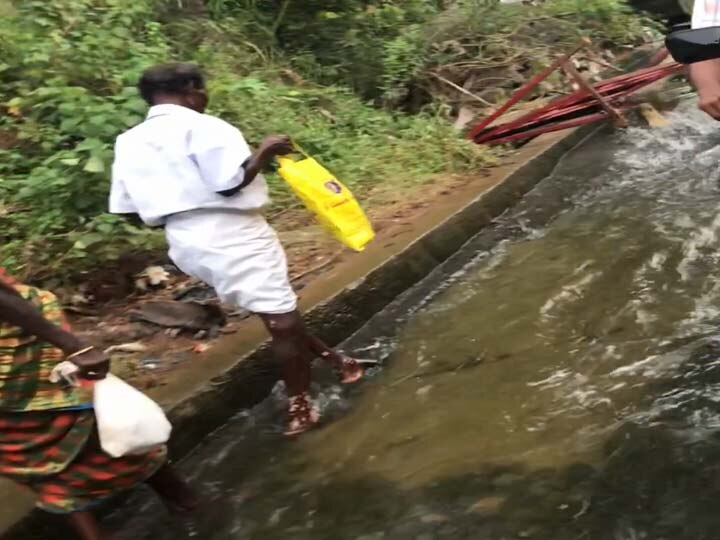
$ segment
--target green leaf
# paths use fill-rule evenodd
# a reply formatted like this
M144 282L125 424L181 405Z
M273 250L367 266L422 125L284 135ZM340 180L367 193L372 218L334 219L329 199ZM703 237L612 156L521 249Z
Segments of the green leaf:
M104 162L102 158L96 155L92 155L87 161L83 169L84 171L92 173L101 173L105 171L105 166Z
M76 117L73 117L64 119L61 123L60 128L63 132L73 131L81 124L81 119Z
M81 236L75 242L72 249L83 250L89 247L100 242L104 241L105 239L102 234L96 233L88 233Z
M87 138L78 144L76 148L79 151L88 150L92 151L104 148L104 143L100 140L96 138Z
M122 119L123 123L128 127L132 127L139 123L141 121L142 117L132 114L127 114L122 117Z
M75 166L79 164L80 160L80 158L65 158L60 160L62 164L70 166Z

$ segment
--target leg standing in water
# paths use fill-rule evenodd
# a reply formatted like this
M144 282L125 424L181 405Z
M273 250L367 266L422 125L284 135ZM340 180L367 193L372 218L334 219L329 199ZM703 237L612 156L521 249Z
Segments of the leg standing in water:
M308 332L297 309L296 296L290 284L285 254L275 233L262 216L262 209L269 201L267 185L261 173L276 157L294 151L289 136L275 136L264 139L256 152L252 151L239 130L221 119L204 114L208 101L204 78L198 67L191 64L162 64L146 70L137 86L150 108L147 120L117 138L109 208L112 213L137 214L148 225L165 226L170 258L183 271L211 285L223 302L234 307L243 308L260 316L272 338L272 349L281 366L289 397L289 423L286 433L292 436L311 428L319 419L309 394L312 358L318 356L331 364L344 384L356 382L363 376L363 369L359 362L334 351Z
M289 409L290 421L285 435L294 435L304 431L319 421L319 413L312 403L309 393L311 378L311 362L314 357L318 356L329 363L337 373L341 383L350 384L358 381L363 375L363 369L358 361L338 353L326 345L316 337L308 333L299 311L277 315L259 314L272 338L273 353L282 365L283 377L290 399Z
M197 505L197 498L187 485L168 465L164 446L143 454L115 459L104 453L99 442L92 403L92 389L90 381L104 378L110 364L102 353L82 343L70 330L57 300L51 293L17 283L0 270L0 474L36 494L38 507L45 511L66 516L67 522L80 540L108 540L113 537L104 530L90 511L92 507L120 493L146 482L175 510L193 510ZM80 378L86 381L77 388L50 382L50 372L66 357L80 368Z

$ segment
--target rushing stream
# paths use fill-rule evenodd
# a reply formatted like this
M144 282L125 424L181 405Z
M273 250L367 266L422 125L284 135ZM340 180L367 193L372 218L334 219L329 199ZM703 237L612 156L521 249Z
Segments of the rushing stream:
M672 127L659 130L632 128L623 134L598 134L567 156L554 173L493 227L472 240L460 254L374 319L346 345L349 351L385 359L387 365L351 393L327 384L321 389L327 424L291 443L279 437L281 392L251 412L241 414L205 442L182 466L205 492L208 504L200 517L174 525L157 503L138 496L131 516L126 509L109 518L109 522L129 521L128 538L162 540L178 539L417 540L448 539L637 540L718 540L720 527L720 131L689 105L672 114Z

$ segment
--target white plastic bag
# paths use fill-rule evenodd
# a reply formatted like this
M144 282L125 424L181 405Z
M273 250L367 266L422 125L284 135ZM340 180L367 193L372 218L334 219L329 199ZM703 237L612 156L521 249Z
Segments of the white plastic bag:
M160 406L144 394L113 375L108 374L106 378L95 383L94 392L94 406L101 446L108 455L117 458L128 455L141 454L167 442L169 439L172 427Z

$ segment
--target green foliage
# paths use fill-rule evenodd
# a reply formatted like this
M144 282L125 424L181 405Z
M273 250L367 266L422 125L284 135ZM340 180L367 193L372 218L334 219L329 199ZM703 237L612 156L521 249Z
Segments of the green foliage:
M494 97L503 89L510 90L577 44L580 37L590 37L595 46L613 49L637 45L649 36L657 36L655 23L635 13L621 0L548 0L535 6L520 4L501 4L492 0L464 0L420 26L413 24L385 44L383 57L384 73L381 86L385 102L400 106L411 92L420 88L437 96L435 75L440 73L467 89L480 92L490 86Z
M398 184L424 181L429 174L477 163L481 155L439 118L431 116L395 117L366 105L347 89L279 81L278 75L284 68L271 49L262 49L244 37L252 31L231 18L189 23L180 16L159 24L151 1L127 3L123 0L38 0L17 3L17 14L0 22L0 46L4 63L0 65L0 101L6 113L0 121L0 220L3 264L22 275L40 278L91 268L110 262L124 252L153 250L162 246L162 236L106 213L113 140L119 133L142 120L146 108L133 86L143 67L180 56L201 62L211 76L212 111L239 125L252 142L271 132L290 133L359 191L367 194L374 183L387 180ZM294 200L275 178L277 206L286 206Z
M198 61L209 73L212 97L210 111L238 125L253 144L269 133L288 133L332 170L369 205L382 190L402 191L405 187L428 181L434 174L475 168L492 162L492 154L465 141L448 123L448 107L430 100L430 72L463 62L468 66L517 58L531 69L583 34L618 43L633 43L645 29L646 21L631 16L619 0L549 0L539 8L499 5L493 0L436 1L420 0L184 0L20 0L0 18L0 263L28 278L63 277L79 271L105 266L123 253L151 251L163 247L163 235L106 213L113 140L119 133L142 120L146 108L133 87L141 70L153 63L175 59ZM272 174L276 208L285 208L295 200ZM418 102L413 115L397 112L414 92ZM385 109L374 108L368 100L384 103Z
M7 133L11 143L0 144L0 200L5 211L0 217L4 262L29 274L50 274L60 271L69 262L75 263L92 255L92 261L115 257L124 250L146 247L150 243L146 235L102 214L105 210L113 142L116 134L142 119L145 108L132 85L143 67L167 57L170 50L148 3L117 0L39 0L18 3L15 16L2 18L0 25L0 51L4 62L0 67L0 102L4 103L6 113L0 121L0 133ZM113 237L111 244L101 240Z
M409 28L424 23L439 12L443 2L423 0L307 0L301 2L264 0L215 0L211 3L216 18L231 16L252 17L254 28L261 29L253 38L266 45L274 44L299 61L294 65L306 73L310 72L319 82L329 84L341 83L352 87L365 98L379 98L385 70L383 55L386 43L404 34Z

